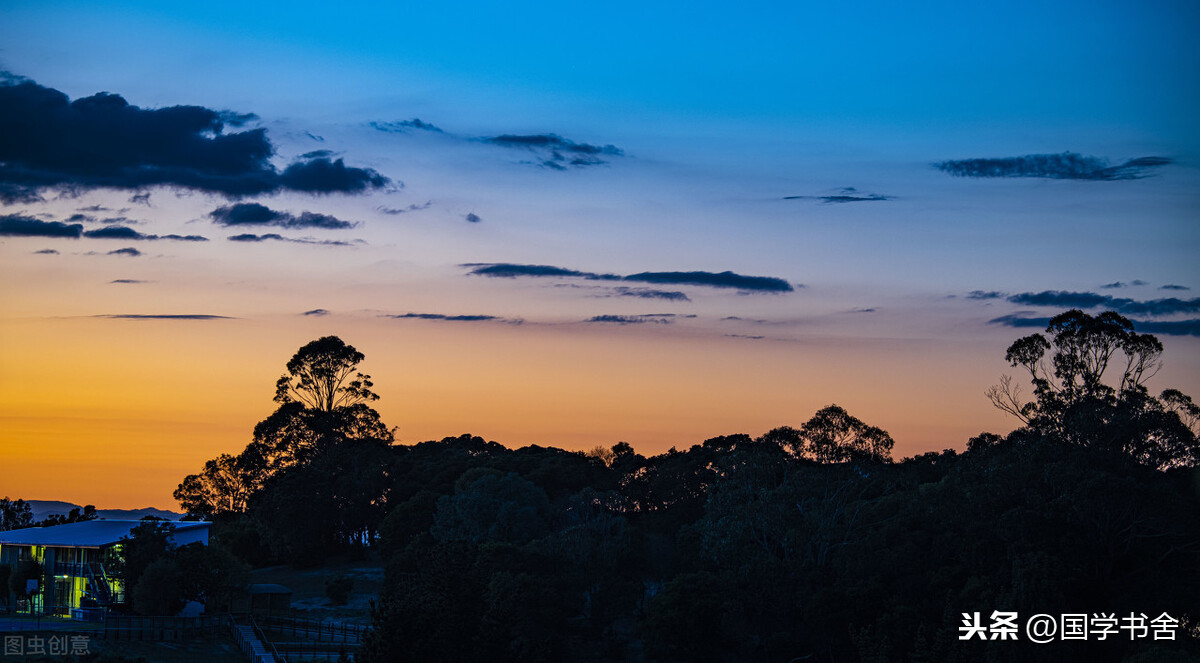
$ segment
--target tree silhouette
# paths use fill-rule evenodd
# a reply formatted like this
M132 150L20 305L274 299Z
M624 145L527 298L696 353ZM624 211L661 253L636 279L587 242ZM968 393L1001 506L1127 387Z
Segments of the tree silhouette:
M327 336L311 342L300 348L287 364L287 373L277 380L275 400L282 404L297 401L312 409L329 412L337 408L377 400L378 396L369 389L373 386L369 376L357 371L357 365L365 356L336 336Z
M1007 349L1006 358L1013 367L1021 366L1028 372L1033 386L1033 400L1026 400L1009 375L985 392L995 407L1015 416L1027 425L1019 431L1073 444L1124 453L1150 466L1162 469L1178 466L1193 466L1200 463L1200 442L1197 438L1200 410L1187 395L1171 388L1157 398L1151 396L1145 384L1161 368L1162 343L1153 335L1136 333L1132 322L1111 310L1094 316L1073 309L1050 319L1045 335L1035 334L1020 338ZM1119 377L1105 379L1111 365L1123 355L1125 364Z
M860 462L865 461L890 462L890 455L894 441L888 433L880 428L866 424L834 403L820 410L809 420L802 425L798 437L804 445L794 450L818 462Z

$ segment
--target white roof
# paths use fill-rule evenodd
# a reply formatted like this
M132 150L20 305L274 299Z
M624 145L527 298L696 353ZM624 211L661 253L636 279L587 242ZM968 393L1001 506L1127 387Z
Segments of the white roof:
M92 520L47 527L36 527L0 532L0 545L24 545L96 548L117 543L124 537L130 536L130 530L146 521L134 520ZM210 527L211 522L195 521L171 522L176 533Z

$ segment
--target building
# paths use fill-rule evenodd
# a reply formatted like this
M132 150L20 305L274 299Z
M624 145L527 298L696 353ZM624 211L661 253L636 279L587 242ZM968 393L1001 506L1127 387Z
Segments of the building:
M28 601L18 602L8 586L0 588L8 597L9 604L17 613L71 616L73 611L93 607L101 608L124 602L124 587L110 573L112 555L120 553L122 539L130 536L130 531L144 521L114 520L92 520L55 526L29 528L0 532L0 564L15 567L22 561L32 559L42 566L41 590ZM178 546L196 542L208 545L210 522L174 522L173 543Z

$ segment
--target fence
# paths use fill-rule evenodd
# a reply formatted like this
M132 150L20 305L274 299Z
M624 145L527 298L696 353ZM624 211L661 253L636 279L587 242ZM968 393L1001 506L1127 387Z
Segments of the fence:
M265 630L275 633L299 636L311 641L321 642L340 643L355 646L361 643L366 627L357 625L334 622L326 622L289 617L282 617L272 616L265 618L258 618L258 624Z
M181 640L222 632L228 628L228 616L207 615L195 617L147 617L110 614L105 619L102 638L113 640L145 640L158 641Z

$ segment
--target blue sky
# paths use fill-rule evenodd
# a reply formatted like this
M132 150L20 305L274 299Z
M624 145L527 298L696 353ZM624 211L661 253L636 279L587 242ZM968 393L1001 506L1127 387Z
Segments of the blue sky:
M1171 331L1158 387L1200 393L1199 303L1200 135L1200 6L1193 2L917 3L709 3L501 4L10 2L0 8L0 68L77 99L106 90L145 110L185 105L257 115L224 135L262 129L274 156L254 174L273 183L241 197L167 173L148 186L129 173L37 172L40 199L10 200L0 211L5 220L0 372L8 417L27 436L72 437L72 422L93 422L117 439L149 439L184 429L197 438L188 451L158 452L159 495L216 453L238 451L271 398L259 396L295 348L319 334L339 333L374 361L383 415L407 442L469 431L513 445L532 442L578 448L625 439L651 453L719 434L798 424L830 401L894 433L901 455L964 444L970 434L1013 427L981 394L1003 371L1006 345L1029 330L1004 316L1046 317L1079 302L1139 312L1140 303L1175 298L1142 321ZM52 352L67 366L121 376L120 417L106 395L81 387L68 404L51 378L27 384L27 359ZM281 174L291 165L336 160L389 183L316 195ZM789 293L639 280L640 273L726 272L786 281ZM583 275L492 277L471 272L484 264L551 266ZM269 222L239 228L216 210L249 203L268 207ZM49 237L42 223L79 224L75 238ZM192 384L227 384L198 400ZM1065 292L1051 303L1025 294ZM218 426L203 411L228 413Z

